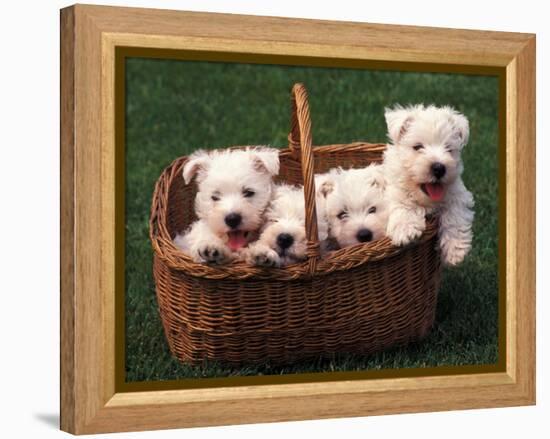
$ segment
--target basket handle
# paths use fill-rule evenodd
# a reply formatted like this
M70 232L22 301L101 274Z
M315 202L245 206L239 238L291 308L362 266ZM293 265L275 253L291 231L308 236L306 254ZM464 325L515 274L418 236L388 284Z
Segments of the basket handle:
M295 83L291 92L291 130L288 136L289 144L289 148L294 158L300 160L302 172L305 204L305 223L307 246L306 254L308 258L309 266L308 270L311 274L315 271L318 259L320 258L320 246L319 242L316 209L316 194L314 178L314 160L312 146L311 121L308 100L308 95L305 86L300 83Z

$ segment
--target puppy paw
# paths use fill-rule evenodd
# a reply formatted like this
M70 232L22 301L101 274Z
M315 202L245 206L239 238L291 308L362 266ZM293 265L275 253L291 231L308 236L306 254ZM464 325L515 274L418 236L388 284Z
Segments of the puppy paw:
M218 244L205 243L198 246L192 251L195 261L199 262L203 262L217 264L224 264L230 262L233 258L232 253L224 245Z
M404 246L417 239L421 236L425 229L425 221L419 222L421 221L416 222L412 221L410 222L406 222L396 225L387 231L388 236L391 238L393 244L397 246Z
M461 263L470 250L471 246L470 242L457 239L447 239L440 241L441 254L441 258L443 263L448 266L455 266Z
M282 264L279 255L272 249L263 245L252 247L247 253L246 258L247 262L252 265L266 267L278 267Z

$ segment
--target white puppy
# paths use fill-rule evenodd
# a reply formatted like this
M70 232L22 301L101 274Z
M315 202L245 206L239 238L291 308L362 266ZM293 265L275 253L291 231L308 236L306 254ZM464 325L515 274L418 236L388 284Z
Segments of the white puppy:
M329 236L334 239L341 248L360 243L368 242L380 239L385 236L388 214L387 203L385 199L385 181L382 166L374 164L364 168L344 170L340 169L335 169L326 174L316 176L318 191L325 199L325 207L329 224Z
M385 174L388 185L387 189L390 202L390 213L387 232L395 245L404 245L421 236L426 227L425 218L427 214L440 213L439 239L442 259L447 265L455 265L461 262L471 248L473 213L472 208L474 203L472 194L466 189L461 178L463 168L461 153L469 138L469 126L467 118L449 107L441 107L418 105L404 108L399 106L393 109L386 109L385 116L388 128L388 135L392 144L388 145L384 157Z
M243 150L222 150L208 152L201 150L192 154L184 166L183 175L186 185L196 177L198 188L195 201L195 209L198 218L183 235L177 235L174 240L176 245L198 262L225 263L235 259L243 248L256 237L257 233L264 221L264 212L272 196L273 185L272 177L279 173L279 158L277 149L262 147L250 148Z
M251 244L246 252L246 259L250 264L264 266L282 266L306 260L306 251L307 247L305 227L305 205L303 188L282 184L275 187L274 195L266 214L267 221L263 228L259 240ZM317 204L317 213L318 235L322 246L328 235L328 225L322 205Z

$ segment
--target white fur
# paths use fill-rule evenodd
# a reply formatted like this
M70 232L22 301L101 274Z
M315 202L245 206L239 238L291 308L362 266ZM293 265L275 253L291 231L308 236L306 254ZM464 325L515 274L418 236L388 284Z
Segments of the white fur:
M340 247L345 247L363 242L358 239L359 230L368 230L372 235L370 242L384 237L388 214L387 203L385 199L385 181L382 166L374 164L364 168L345 170L341 169L333 169L329 173L316 176L317 191L325 200L325 207L329 224L329 234L331 238L335 239Z
M266 223L258 240L250 245L246 255L247 261L253 265L272 266L282 266L302 261L306 259L307 242L305 228L305 205L303 188L282 184L275 186L274 195L266 214ZM328 225L322 203L317 205L317 219L319 240L322 244L328 237ZM277 238L282 234L289 234L294 240L290 248L282 249L277 243Z
M399 106L392 109L386 109L385 115L388 128L388 135L391 141L384 155L384 167L390 210L387 233L395 245L405 245L421 236L426 227L425 216L436 212L440 213L440 223L439 236L442 258L447 265L456 265L462 261L471 248L474 198L463 184L461 177L463 166L461 159L461 152L469 137L469 127L467 118L449 107L441 107L417 105L404 108ZM431 171L431 165L437 161L446 167L446 174L439 180L444 190L444 197L439 201L432 200L422 189L426 183L434 183L436 180ZM422 145L421 149L415 150L415 145Z
M239 252L231 250L228 245L228 233L231 229L224 220L228 214L234 213L242 216L242 223L235 229L245 233L249 242L256 235L264 220L264 212L272 196L272 177L278 174L279 168L278 150L265 147L251 147L244 150L220 150L207 152L200 150L192 154L184 166L183 176L187 185L195 178L198 188L195 200L195 209L198 219L184 234L175 236L174 243L198 262L225 263L235 259Z

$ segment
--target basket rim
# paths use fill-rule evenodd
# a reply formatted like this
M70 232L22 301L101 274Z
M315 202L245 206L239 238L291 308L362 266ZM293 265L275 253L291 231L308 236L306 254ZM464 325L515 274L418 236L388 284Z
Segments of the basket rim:
M155 256L170 268L183 272L192 277L216 280L225 279L242 280L246 279L263 280L293 280L315 276L357 267L373 261L378 261L398 255L406 249L428 242L435 236L438 230L438 218L433 217L426 220L426 229L420 238L407 246L401 247L394 246L388 237L368 243L358 244L330 252L318 260L315 270L310 273L308 261L293 264L279 268L271 268L255 267L240 261L222 265L214 265L196 262L188 255L175 246L166 226L166 214L168 207L166 202L169 189L175 178L181 178L181 171L188 157L182 155L164 169L156 183L151 210L149 234ZM315 154L325 154L337 152L343 149L347 151L362 151L374 153L380 153L386 148L386 144L378 143L355 142L348 144L339 144L318 146L314 147ZM293 150L281 149L279 156L293 156ZM229 149L243 149L251 146L234 146Z

